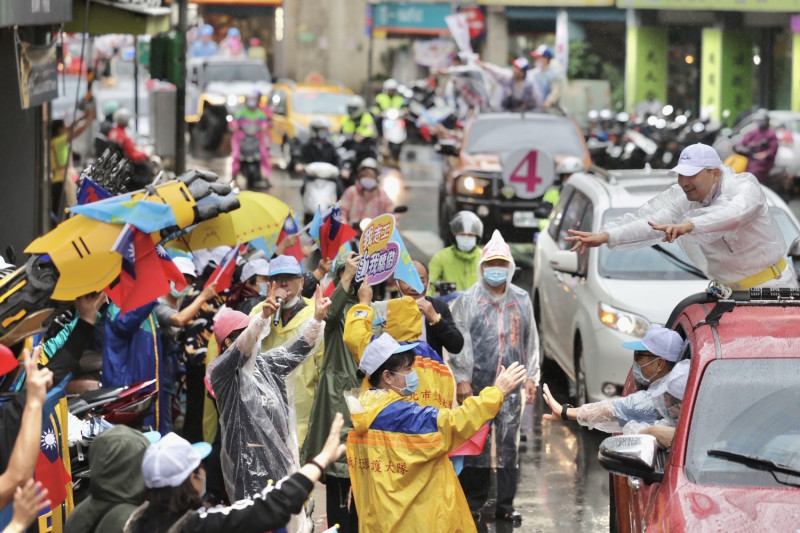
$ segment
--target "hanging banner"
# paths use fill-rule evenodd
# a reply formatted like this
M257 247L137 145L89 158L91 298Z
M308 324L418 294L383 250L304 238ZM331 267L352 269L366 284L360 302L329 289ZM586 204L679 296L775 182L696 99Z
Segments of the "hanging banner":
M23 109L38 106L57 97L58 91L56 47L55 41L47 45L35 45L21 41L15 31L16 52L18 80L20 89L21 105Z
M418 65L430 68L445 68L450 66L452 58L456 51L456 47L451 40L439 39L433 39L423 40L415 40L412 46L414 62Z
M457 13L459 14L450 15L445 17L445 21L460 51L463 52L472 53L472 47L470 41L468 17L463 13Z
M567 10L563 9L558 12L556 19L555 48L555 58L562 67L565 74L568 72L569 62L569 44L568 21L568 14Z

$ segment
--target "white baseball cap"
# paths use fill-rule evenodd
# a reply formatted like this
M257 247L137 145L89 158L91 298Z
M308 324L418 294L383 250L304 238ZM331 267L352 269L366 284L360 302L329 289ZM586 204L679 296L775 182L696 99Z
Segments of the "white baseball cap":
M687 384L691 361L687 359L676 364L667 376L666 390L670 395L679 400L683 400L685 389Z
M722 164L719 154L710 146L700 143L696 143L685 148L681 153L679 159L679 163L676 167L669 171L670 175L694 176L706 168L720 168Z
M179 487L211 452L211 445L204 442L197 443L193 445L178 435L171 432L156 442L150 445L145 452L142 464L142 471L146 487L150 488Z
M179 256L172 259L173 263L178 267L178 269L182 274L197 277L194 263L189 257Z
M404 352L412 349L418 345L418 342L401 345L389 334L385 333L370 342L363 354L359 367L363 372L369 376L383 364L391 355Z
M268 261L264 259L251 259L244 265L241 277L241 281L246 281L256 275L268 276L270 270Z
M670 362L678 362L683 345L683 340L680 335L676 331L660 326L653 325L646 333L644 337L639 341L622 342L623 347L636 351L647 351Z

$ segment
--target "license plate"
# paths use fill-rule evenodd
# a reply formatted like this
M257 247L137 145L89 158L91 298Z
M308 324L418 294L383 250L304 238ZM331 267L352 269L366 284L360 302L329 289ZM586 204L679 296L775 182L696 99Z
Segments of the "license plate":
M539 222L532 211L515 211L513 214L513 225L516 227L523 227L528 228L533 227L537 227Z

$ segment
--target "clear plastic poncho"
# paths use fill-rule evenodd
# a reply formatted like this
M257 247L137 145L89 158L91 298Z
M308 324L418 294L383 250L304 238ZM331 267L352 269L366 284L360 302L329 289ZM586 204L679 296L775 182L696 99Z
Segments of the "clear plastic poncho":
M605 224L601 230L609 233L609 249L630 250L661 243L664 233L651 228L647 223L663 224L692 222L694 229L676 240L693 263L711 279L727 285L732 285L777 263L786 254L786 245L779 227L769 211L764 193L756 178L750 173L735 174L729 167L723 165L719 186L713 188L704 202L691 202L677 183L651 199L635 212L624 215ZM790 264L780 279L768 281L760 286L796 286Z
M259 354L260 341L269 333L270 319L258 315L253 317L249 325L230 348L209 364L207 374L218 404L222 441L221 463L227 492L232 501L240 500L264 489L270 480L278 481L296 469L298 458L296 434L293 422L293 410L288 400L285 384L288 375L314 351L322 340L325 323L310 319L303 324L299 336L283 345Z
M496 230L484 248L478 270L479 281L459 297L453 304L453 316L457 326L464 336L464 347L460 353L450 355L449 361L456 383L469 382L476 396L482 389L493 385L501 367L507 367L514 362L518 362L527 368L527 378L539 383L539 344L530 297L526 291L510 283L516 267L512 258L509 264L509 275L502 295L494 295L484 281L480 265L487 259L502 253L511 258L510 249ZM522 408L522 387L505 397L502 408L494 420L492 429L497 447L497 467L502 468L516 467L518 439ZM488 468L491 463L490 451L491 447L487 445L480 456L465 456L465 466Z
M661 396L666 389L667 379L664 377L653 382L647 390L637 392L624 397L585 404L578 408L577 422L581 425L609 433L619 433L631 422L641 423L645 427L653 424L662 417L657 408L655 399Z

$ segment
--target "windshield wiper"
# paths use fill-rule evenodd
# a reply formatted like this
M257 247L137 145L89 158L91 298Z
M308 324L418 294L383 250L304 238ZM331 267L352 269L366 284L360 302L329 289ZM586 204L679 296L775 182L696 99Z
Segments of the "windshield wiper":
M678 266L685 271L693 275L702 279L708 279L706 275L699 269L693 265L683 260L659 244L651 245L653 249L669 258Z
M721 457L744 465L756 469L769 471L778 483L794 486L800 486L800 479L793 481L786 479L781 479L775 474L785 474L800 477L800 469L762 457L735 452L723 449L709 449L707 453L711 456Z

